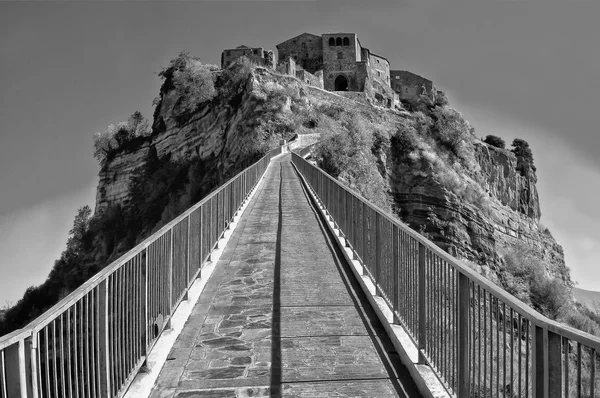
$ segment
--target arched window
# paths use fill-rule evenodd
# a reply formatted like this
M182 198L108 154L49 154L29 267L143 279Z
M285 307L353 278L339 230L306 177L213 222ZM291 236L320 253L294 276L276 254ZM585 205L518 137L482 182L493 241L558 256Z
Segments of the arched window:
M336 38L336 46L342 46L342 39L343 38L340 37Z
M329 46L335 46L335 40L332 36L329 40Z
M349 46L350 44L349 38L348 37L344 37L343 40L343 45L345 46Z

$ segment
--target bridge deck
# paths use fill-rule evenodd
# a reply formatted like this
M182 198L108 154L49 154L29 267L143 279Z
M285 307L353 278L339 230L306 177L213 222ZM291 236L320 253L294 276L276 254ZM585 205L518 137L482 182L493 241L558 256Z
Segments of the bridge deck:
M152 397L245 397L249 396L354 397L420 397L379 321L366 300L310 203L286 155L271 164L263 184L244 213L190 317L172 349L153 390Z

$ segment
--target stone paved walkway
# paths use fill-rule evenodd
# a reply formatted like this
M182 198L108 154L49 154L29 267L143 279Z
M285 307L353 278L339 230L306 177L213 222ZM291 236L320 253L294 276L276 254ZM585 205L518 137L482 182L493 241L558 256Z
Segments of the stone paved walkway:
M152 393L152 397L316 397L420 397L415 387L378 320L335 246L330 240L305 194L287 154L271 165L262 186L250 203L233 234L190 317L171 352Z

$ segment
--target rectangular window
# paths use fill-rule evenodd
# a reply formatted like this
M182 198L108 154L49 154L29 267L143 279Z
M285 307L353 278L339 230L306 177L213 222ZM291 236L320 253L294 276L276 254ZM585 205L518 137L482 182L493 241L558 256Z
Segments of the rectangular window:
M399 80L399 76L395 76L395 79L398 80Z
M259 50L257 49L255 49L254 52L254 54L258 55L259 54Z

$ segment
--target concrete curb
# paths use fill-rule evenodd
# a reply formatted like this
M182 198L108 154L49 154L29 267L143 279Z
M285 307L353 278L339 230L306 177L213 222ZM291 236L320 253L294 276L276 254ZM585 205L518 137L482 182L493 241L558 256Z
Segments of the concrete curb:
M188 291L188 299L181 302L175 311L171 319L171 328L163 331L146 360L147 372L138 372L128 389L122 397L127 398L144 398L149 397L171 350L182 330L214 270L241 217L256 193L264 183L264 178L272 164L271 161L261 178L236 213L232 222L219 241L217 247L210 253L210 261L206 262L202 268L200 278L196 279ZM279 154L276 158L284 154Z
M293 163L292 163L302 183L325 221L330 231L335 237L335 241L343 251L346 260L371 305L384 327L403 363L407 368L421 394L426 398L449 398L454 396L449 393L439 380L430 366L418 364L418 351L417 347L401 325L393 323L393 312L383 298L375 295L375 286L364 271L364 267L360 261L353 259L354 254L351 248L346 245L346 241L342 234L314 191Z

